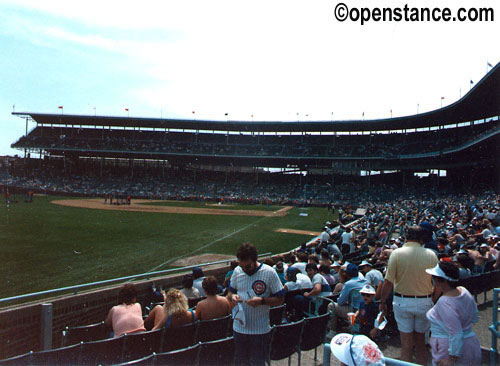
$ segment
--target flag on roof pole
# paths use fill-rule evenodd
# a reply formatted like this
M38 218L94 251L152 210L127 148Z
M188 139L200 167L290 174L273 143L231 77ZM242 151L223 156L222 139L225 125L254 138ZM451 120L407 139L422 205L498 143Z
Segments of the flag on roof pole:
M488 61L487 64L487 65L492 68L493 68L492 63L491 65Z
M58 109L63 109L63 106L58 106Z
M225 116L228 116L228 113L225 113Z
M125 112L126 110L128 113L129 109L130 108L125 108Z
M474 81L470 80L470 84L473 84L473 82Z
M195 111L192 111L192 114L195 114Z
M446 97L441 97L441 100L444 100L445 98Z

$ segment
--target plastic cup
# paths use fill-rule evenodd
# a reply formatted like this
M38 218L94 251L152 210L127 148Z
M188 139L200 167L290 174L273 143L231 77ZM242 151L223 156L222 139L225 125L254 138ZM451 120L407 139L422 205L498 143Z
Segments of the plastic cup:
M347 314L349 320L352 327L355 323L355 313L351 312Z

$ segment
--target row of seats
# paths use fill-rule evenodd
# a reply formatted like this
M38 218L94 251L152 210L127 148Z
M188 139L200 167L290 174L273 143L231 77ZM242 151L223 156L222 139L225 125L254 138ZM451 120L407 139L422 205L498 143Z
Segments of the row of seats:
M193 339L192 344L196 342L205 342L223 338L232 333L232 322L231 315L215 319L198 321L188 326L180 327L175 329L183 329L183 332L189 332L188 339ZM61 347L77 344L83 342L91 342L105 339L109 337L109 330L105 327L104 322L94 324L72 327L66 327L63 331L62 342ZM165 328L165 332L160 332L164 329L136 334L130 334L126 336L129 338L128 343L141 341L139 335L145 335L143 342L152 343L156 352L186 347L186 345L180 345L175 343L175 338L170 340L172 328ZM284 304L270 309L270 326L281 325L285 308ZM131 339L136 336L137 340Z
M83 342L65 347L47 351L33 352L1 361L0 365L47 365L64 364L95 365L99 364L108 365L228 365L233 363L234 353L233 337L228 337L213 341L196 343L188 329L194 324L182 327L161 329L156 331L126 335L116 338L90 342ZM300 364L300 352L314 349L316 359L316 348L324 342L330 313L312 316L293 323L272 326L270 353L270 360L279 360L291 357L294 353L298 353ZM177 345L184 344L183 348L166 351L161 345L159 339L165 339L165 335L170 330L169 338L173 338ZM168 347L174 347L171 342Z

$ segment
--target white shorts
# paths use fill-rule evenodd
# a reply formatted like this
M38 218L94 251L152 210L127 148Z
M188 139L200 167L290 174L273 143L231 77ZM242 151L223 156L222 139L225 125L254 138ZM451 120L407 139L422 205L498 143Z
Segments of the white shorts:
M399 331L405 333L411 333L413 332L424 333L430 329L430 323L425 314L433 307L432 297L424 298L404 298L395 295L393 299L393 308L395 317Z

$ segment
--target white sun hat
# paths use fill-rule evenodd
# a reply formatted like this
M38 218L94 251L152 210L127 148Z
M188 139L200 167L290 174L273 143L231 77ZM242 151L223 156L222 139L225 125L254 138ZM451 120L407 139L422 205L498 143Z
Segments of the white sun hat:
M364 365L373 365L380 366L385 365L385 359L377 344L364 335L355 335L344 333L340 333L333 338L330 345L333 355L341 362L349 366Z
M434 268L426 269L425 271L430 275L438 277L443 278L449 281L456 282L459 280L457 279L453 279L445 274L443 270L439 267L439 264L437 264Z

